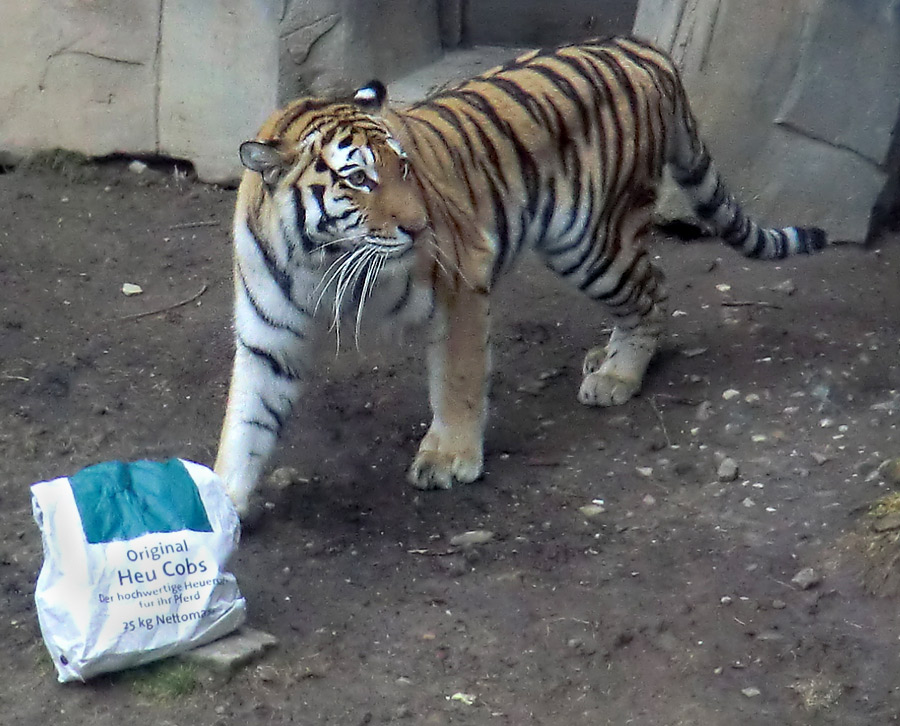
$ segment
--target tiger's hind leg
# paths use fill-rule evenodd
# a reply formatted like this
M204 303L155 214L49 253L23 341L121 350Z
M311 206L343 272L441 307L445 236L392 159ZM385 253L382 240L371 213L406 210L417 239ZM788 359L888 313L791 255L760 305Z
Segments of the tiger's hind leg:
M606 346L591 349L586 355L583 364L583 378L578 395L579 401L585 405L602 406L620 405L626 402L640 390L647 369L658 347L665 320L665 291L663 274L649 260L645 252L636 262L635 272L641 273L641 278L625 286L632 289L607 303L617 322Z
M610 406L624 404L640 390L646 370L658 347L666 315L666 293L663 273L651 262L646 249L651 207L649 202L630 210L620 225L618 238L590 255L582 255L583 262L573 269L561 255L555 256L552 248L545 250L547 264L577 286L590 298L605 305L616 320L614 329L607 345L591 349L583 361L583 379L577 397L582 404L596 406ZM644 198L652 202L653 194L645 193Z

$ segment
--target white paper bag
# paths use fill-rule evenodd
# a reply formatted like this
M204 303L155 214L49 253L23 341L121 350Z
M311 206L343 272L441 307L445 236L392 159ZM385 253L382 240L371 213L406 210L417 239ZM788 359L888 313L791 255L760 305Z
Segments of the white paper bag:
M205 466L173 458L166 462L106 462L86 469L73 476L35 484L32 488L33 515L42 533L44 561L36 586L36 604L41 630L61 681L83 680L100 673L122 669L160 659L217 639L239 627L246 617L246 605L233 575L223 569L239 538L239 519L217 476Z

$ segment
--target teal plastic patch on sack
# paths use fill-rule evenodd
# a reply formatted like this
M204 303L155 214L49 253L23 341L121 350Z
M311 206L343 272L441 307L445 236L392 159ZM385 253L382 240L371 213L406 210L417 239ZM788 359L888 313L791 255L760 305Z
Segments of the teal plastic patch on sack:
M70 483L87 542L91 544L128 540L150 533L169 533L184 530L199 532L211 532L212 528L195 483L180 460L172 459L165 462L139 461L127 464L119 461L106 462L89 467L70 477Z

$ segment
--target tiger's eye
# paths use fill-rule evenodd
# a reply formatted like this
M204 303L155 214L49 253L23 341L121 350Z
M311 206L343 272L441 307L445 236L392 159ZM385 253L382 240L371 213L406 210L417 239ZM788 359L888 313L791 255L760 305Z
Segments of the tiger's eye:
M357 187L361 187L366 185L368 181L368 177L364 171L360 170L356 170L348 175L346 179L350 184Z

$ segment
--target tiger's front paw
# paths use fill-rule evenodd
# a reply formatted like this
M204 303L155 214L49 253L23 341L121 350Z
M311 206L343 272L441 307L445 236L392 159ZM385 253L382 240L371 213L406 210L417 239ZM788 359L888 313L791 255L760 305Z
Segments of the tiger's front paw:
M480 443L454 446L429 432L423 441L409 471L408 478L413 485L421 489L450 489L454 483L470 483L478 479L483 474L483 456Z
M641 388L641 381L619 377L599 371L587 373L583 380L578 395L578 400L584 405L605 407L623 404L632 398Z

